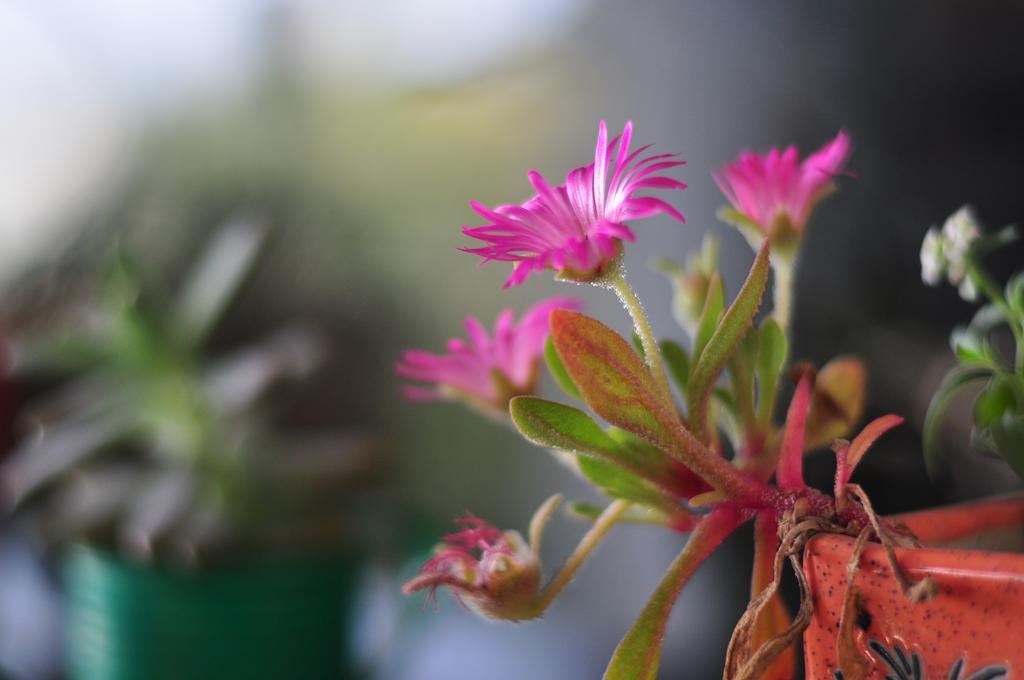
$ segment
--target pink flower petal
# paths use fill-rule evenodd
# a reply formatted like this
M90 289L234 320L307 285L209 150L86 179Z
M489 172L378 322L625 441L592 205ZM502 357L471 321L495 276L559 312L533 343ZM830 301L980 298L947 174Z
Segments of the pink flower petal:
M683 223L684 218L676 208L661 199L635 195L641 189L680 190L687 187L684 183L660 173L684 163L672 159L675 154L658 154L639 158L650 147L644 146L630 153L632 122L626 124L621 135L609 141L606 122L600 121L593 163L570 170L563 185L551 186L541 174L531 170L527 176L537 194L521 204L500 206L492 210L475 201L471 202L472 209L490 222L484 225L463 228L463 234L484 242L483 246L459 250L477 255L485 262L494 260L512 262L515 268L504 286L520 285L532 274L547 269L563 272L569 270L578 275L596 274L618 255L618 241L633 239L633 233L622 223L663 213ZM608 224L618 224L618 234L607 228Z
M498 315L491 333L477 318L468 317L464 323L468 341L456 338L447 341L447 354L436 355L424 350L408 350L395 365L395 372L402 377L426 385L409 385L402 390L406 398L417 401L434 400L455 394L469 395L502 412L507 406L509 386L519 394L533 391L537 365L549 331L548 318L552 310L562 308L576 310L582 307L581 301L568 297L554 297L539 302L525 312L517 323L513 310L504 310ZM494 378L496 372L505 377L507 385L497 385ZM529 262L519 262L516 269L531 266ZM618 236L626 236L622 231L616 231Z
M804 229L812 208L828 189L836 175L841 174L850 154L851 144L847 133L840 131L835 138L801 162L796 147L790 146L783 150L773 149L762 155L744 152L732 163L712 175L714 180L735 210L742 214L769 236L777 217L781 214L787 215L793 228L800 232Z

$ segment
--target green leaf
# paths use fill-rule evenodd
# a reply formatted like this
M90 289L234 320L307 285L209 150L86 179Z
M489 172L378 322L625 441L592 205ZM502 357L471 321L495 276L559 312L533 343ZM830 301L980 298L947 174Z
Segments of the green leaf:
M983 428L988 428L1003 417L1004 412L1011 411L1015 404L1015 397L1013 388L1008 378L1003 376L997 375L979 395L974 404L975 423Z
M714 420L715 426L725 433L734 451L738 451L743 445L746 427L740 414L741 408L730 391L722 387L716 387L712 393L712 403L717 406L719 410L715 411Z
M12 452L5 471L7 491L12 506L23 503L43 488L72 473L87 460L106 452L130 433L132 424L122 411L106 412L93 418L54 424L46 428L42 436L25 440Z
M636 350L640 357L646 359L646 354L643 345L642 339L638 333L634 331L631 335L631 341L634 348Z
M986 304L977 310L969 324L969 328L980 336L985 337L993 328L1007 322L1002 310L994 304Z
M966 387L981 381L990 379L993 374L991 368L976 366L956 366L948 372L930 402L925 418L923 442L926 466L930 476L937 477L942 468L941 429L945 413L953 397Z
M619 455L634 462L636 468L643 470L650 470L663 479L673 476L674 469L665 455L661 450L642 439L623 429L616 427L611 427L606 430L607 435L614 441L618 447Z
M558 449L591 457L622 468L656 484L666 484L671 478L671 470L665 455L653 448L630 445L612 438L588 415L576 408L532 396L519 396L510 401L510 413L514 423L526 439L539 446Z
M619 518L618 523L646 524L669 527L673 526L672 518L658 510L647 507L632 506ZM578 518L589 521L596 521L605 510L605 506L583 501L575 501L567 504L567 512Z
M991 458L1000 458L990 429L984 429L976 425L971 428L969 441L971 449L976 452Z
M681 391L685 394L689 378L690 366L690 362L689 357L685 349L677 343L671 340L662 340L659 344L663 358L673 379Z
M79 329L61 329L56 332L30 333L12 338L8 344L7 369L10 375L25 376L35 373L59 373L88 370L112 360L114 351L105 340Z
M715 388L712 393L713 396L732 417L736 418L740 417L739 409L733 396L729 391L722 388Z
M700 356L707 343L711 338L720 320L725 308L724 289L720 276L716 273L711 278L706 297L694 340L694 346L692 355L695 360ZM691 367L695 368L695 361Z
M951 334L950 341L951 347L959 362L965 364L975 364L997 366L1001 363L1000 359L988 342L988 338L993 329L1008 322L1003 309L993 304L989 304L978 309L971 321L966 327L962 326L956 327Z
M604 680L655 680L660 662L662 644L669 615L683 588L698 567L742 521L733 510L719 509L702 519L692 533L686 545L671 565L630 630L619 644L604 674Z
M653 263L653 268L667 277L671 282L673 289L672 311L677 322L690 336L694 335L706 300L711 279L717 269L718 253L717 239L705 233L700 251L689 255L683 267L665 258L658 258Z
M970 249L971 256L978 257L999 249L1016 241L1019 236L1019 232L1016 225L1008 225L994 232L984 234L973 242Z
M567 371L574 381L587 404L601 417L611 424L621 427L653 443L664 451L673 447L671 428L679 420L674 405L665 403L661 397L653 378L642 360L624 339L602 323L583 314L566 310L555 310L551 316L552 338Z
M707 231L702 239L700 250L693 262L692 268L709 277L718 269L719 259L719 244L717 239L709 233Z
M761 226L749 219L731 206L723 206L716 213L716 217L722 221L735 227L742 233L755 252L761 248L766 239Z
M958 361L963 364L987 364L988 360L984 345L984 338L982 334L969 327L959 326L952 331L950 338L951 347Z
M730 396L734 406L734 412L746 432L753 432L756 428L756 418L754 410L754 390L755 368L760 343L759 332L755 329L746 335L740 343L737 351L728 363L728 374L732 391ZM715 388L714 393L722 388Z
M767 242L757 254L746 281L732 304L722 317L706 345L693 353L697 358L691 375L687 397L690 422L699 438L704 439L707 429L708 401L715 381L745 335L749 330L763 297L769 274L769 247Z
M659 487L669 492L674 498L691 496L699 489L703 490L704 484L696 473L670 460L663 451L647 441L623 429L616 427L607 428L607 434L619 444L621 454L635 462L638 469L651 470L654 474L653 479Z
M771 422L777 391L778 382L788 354L788 343L785 334L775 319L770 317L763 321L758 333L760 345L756 369L756 374L759 392L758 399L758 421L764 427Z
M671 279L679 277L685 276L686 270L676 262L668 258L663 257L653 258L650 264L651 268L655 271L660 273Z
M675 498L630 471L615 463L604 459L581 454L577 458L580 470L588 480L611 497L627 500L654 508L665 514L672 516L685 510Z
M550 372L558 384L565 393L574 398L583 401L578 389L566 370L550 336L545 341L544 357Z
M510 413L514 423L526 439L539 446L555 448L578 453L591 453L601 457L614 458L617 453L618 445L597 423L586 414L578 409L555 402L532 396L519 396L510 400Z
M103 275L101 292L103 301L106 308L113 313L123 308L135 305L141 293L142 286L141 277L141 265L117 244L110 254Z
M1024 415L1007 412L1000 419L993 423L990 429L996 450L999 454L1021 478L1024 478Z
M265 230L257 220L247 216L242 216L229 221L215 236L213 241L204 251L188 276L178 304L177 315L179 331L187 345L194 345L206 337L220 318L250 272L265 239Z
M1024 272L1019 272L1010 278L1005 288L1005 293L1007 301L1010 307L1017 316L1019 322L1024 320Z

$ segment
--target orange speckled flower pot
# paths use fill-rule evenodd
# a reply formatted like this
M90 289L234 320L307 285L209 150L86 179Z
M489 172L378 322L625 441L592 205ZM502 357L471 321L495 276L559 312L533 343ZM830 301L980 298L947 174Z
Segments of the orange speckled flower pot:
M936 597L913 605L903 597L890 572L882 546L869 544L861 559L856 581L861 591L863 609L855 624L854 642L871 669L868 678L883 680L986 680L1024 676L1024 542L1024 496L954 506L899 516L928 547L920 549L896 549L899 562L916 580L928 575L939 588ZM854 540L846 536L821 535L811 540L804 550L804 568L814 600L813 619L804 634L806 677L813 680L836 680L844 677L836 662L836 638ZM1007 546L1007 553L986 550L990 545Z

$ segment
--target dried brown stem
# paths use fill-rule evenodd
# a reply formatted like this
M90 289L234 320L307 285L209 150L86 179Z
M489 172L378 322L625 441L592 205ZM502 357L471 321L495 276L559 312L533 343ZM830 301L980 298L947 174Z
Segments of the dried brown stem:
M856 541L852 556L847 567L847 582L837 636L836 651L838 666L843 669L844 678L851 680L864 680L869 670L868 664L856 647L854 637L854 627L858 616L860 604L860 593L855 583L856 573L863 553L874 531L871 527L864 527Z
M793 515L787 515L780 524L780 532L785 532L774 560L773 580L748 605L747 609L735 627L727 652L723 680L757 680L780 654L799 637L809 625L813 607L808 585L798 557L808 539L814 534L839 529L836 525L817 517L804 518L799 521L794 520ZM754 650L752 644L757 622L762 612L778 591L782 576L783 560L789 558L801 590L801 607L789 627Z
M874 532L884 549L893 575L900 587L904 595L910 602L915 603L929 598L935 594L936 590L935 583L926 577L916 582L912 580L897 560L894 547L896 542L891 532L883 526L873 508L867 495L858 484L848 484L847 488L858 500L863 507L871 523Z
M848 507L847 515L866 517L866 523L855 519L841 524L816 514L809 503L797 504L783 515L779 523L779 531L782 538L774 560L773 580L750 603L735 628L727 652L723 680L757 680L768 668L774 659L800 636L810 623L813 610L813 602L801 562L801 553L808 540L815 535L824 533L857 536L853 554L847 569L848 579L837 642L837 659L848 680L861 680L866 677L867 665L854 646L853 631L858 612L860 597L855 578L861 557L869 541L875 537L884 548L894 577L908 600L915 603L933 595L936 588L929 578L914 582L897 561L894 547L918 547L920 543L910 534L891 530L877 516L866 493L858 485L850 484L844 488L857 498L861 507ZM755 650L752 646L756 622L777 592L782 576L783 560L788 558L801 588L800 610L790 626Z

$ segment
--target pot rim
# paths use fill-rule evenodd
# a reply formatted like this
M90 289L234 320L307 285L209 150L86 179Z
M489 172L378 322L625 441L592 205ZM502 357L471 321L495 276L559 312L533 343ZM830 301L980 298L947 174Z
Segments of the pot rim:
M903 522L926 544L947 542L985 531L1016 526L1024 527L1024 493L962 503L903 514L889 517ZM979 577L1024 579L1024 554L926 545L921 548L895 548L898 561L908 572L931 573L941 572L953 575L973 575ZM855 541L853 537L837 534L821 534L809 540L804 550L805 561L808 556L835 553L845 555L852 554ZM886 564L883 545L870 542L866 547L861 564Z

